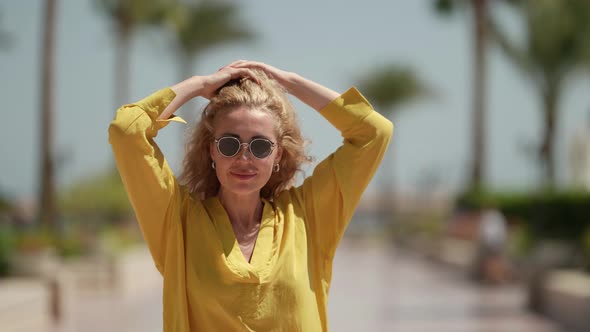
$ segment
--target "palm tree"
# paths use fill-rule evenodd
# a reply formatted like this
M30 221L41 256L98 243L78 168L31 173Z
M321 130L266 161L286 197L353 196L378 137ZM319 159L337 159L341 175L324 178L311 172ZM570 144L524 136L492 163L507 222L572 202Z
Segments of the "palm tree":
M371 70L359 79L359 88L376 109L378 111L388 118L392 118L394 114L398 112L403 104L417 98L432 95L430 89L417 77L413 71L405 67L393 64L379 66ZM394 188L394 182L392 176L393 161L391 158L391 146L383 162L383 167L387 172L387 177L385 181L383 190L390 193Z
M193 73L193 62L200 56L214 47L230 43L254 40L254 34L238 19L239 8L231 3L206 0L197 2L178 2L167 15L168 26L172 32L172 37L174 41L174 46L179 65L179 79L184 79Z
M472 157L470 174L468 186L470 190L476 190L481 189L485 182L486 173L485 169L487 158L487 146L486 105L487 95L486 91L487 77L487 64L486 59L488 40L487 24L486 23L488 16L488 0L436 0L435 5L438 12L444 14L448 14L454 12L458 5L470 5L470 9L472 13L473 53L472 72L473 76L472 107Z
M54 114L53 103L55 38L56 24L56 14L57 0L46 0L43 22L42 26L43 30L41 61L41 98L40 103L41 127L40 144L41 148L40 155L40 174L41 186L39 194L39 222L48 228L53 229L56 225L56 217L57 215L55 199L54 163L53 152L53 128Z
M162 0L96 0L96 3L100 10L106 14L111 19L116 40L115 70L115 80L114 84L115 96L115 108L128 101L129 84L130 56L131 39L135 31L140 27L150 25L157 25L161 22L162 14L169 5L170 1Z
M526 30L526 39L524 45L520 45L511 40L493 19L489 21L490 29L494 42L503 50L505 54L528 79L533 83L542 102L543 128L542 141L538 149L538 155L543 171L543 184L549 188L553 188L555 184L555 165L554 142L557 135L557 123L560 103L566 82L582 68L590 68L590 2L583 0L562 0L558 1L544 0L512 0L512 8L522 16Z

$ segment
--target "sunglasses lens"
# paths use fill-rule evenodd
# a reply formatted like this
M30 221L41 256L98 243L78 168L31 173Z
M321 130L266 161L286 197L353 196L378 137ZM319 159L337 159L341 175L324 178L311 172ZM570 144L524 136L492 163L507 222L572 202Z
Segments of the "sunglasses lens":
M225 156L229 157L233 156L239 151L240 147L240 142L236 138L230 137L224 137L218 140L218 148L220 153Z
M271 153L272 149L272 144L270 141L263 139L254 139L250 144L250 148L251 152L255 157L260 159L263 158L267 157Z

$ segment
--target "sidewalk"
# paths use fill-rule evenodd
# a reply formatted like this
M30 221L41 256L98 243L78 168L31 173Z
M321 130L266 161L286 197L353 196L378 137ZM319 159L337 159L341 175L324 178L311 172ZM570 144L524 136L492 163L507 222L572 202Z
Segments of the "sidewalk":
M519 287L484 287L475 285L448 268L399 252L395 253L390 247L376 244L358 243L344 240L337 253L333 273L329 307L330 330L338 332L355 331L451 332L560 332L554 325L524 310L525 293ZM73 314L74 319L63 326L50 332L101 332L105 331L120 332L162 332L161 284L153 287L130 297L117 298L110 294L93 294L75 299L69 309ZM154 270L145 273L158 273Z
M136 293L131 296L124 296L110 292L82 294L73 299L66 309L70 319L49 332L151 332L161 332L163 327L161 298L162 286L155 283L153 287ZM154 267L153 273L157 273ZM151 270L144 273L152 273Z
M339 249L335 260L329 307L330 327L331 331L392 331L415 332L554 332L561 331L553 324L523 309L526 299L525 291L517 286L487 287L474 284L446 266L436 264L384 246L363 244L357 245L345 242Z

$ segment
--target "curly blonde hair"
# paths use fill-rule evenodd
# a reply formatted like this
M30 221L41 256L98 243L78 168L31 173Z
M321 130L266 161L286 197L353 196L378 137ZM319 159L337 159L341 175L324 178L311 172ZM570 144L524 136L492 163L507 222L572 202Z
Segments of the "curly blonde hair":
M180 183L187 186L188 190L202 199L217 195L220 183L213 168L209 149L214 140L214 125L217 114L230 111L243 106L267 112L277 119L276 132L278 146L283 149L279 172L273 172L270 179L261 190L260 196L266 199L271 199L277 196L280 192L293 186L295 179L295 174L302 169L303 164L312 160L305 153L306 141L303 137L297 121L296 113L283 88L274 80L268 77L264 72L255 70L255 77L258 83L250 79L233 80L224 85L205 107L201 115L201 119L193 128L187 140L181 174L179 178Z

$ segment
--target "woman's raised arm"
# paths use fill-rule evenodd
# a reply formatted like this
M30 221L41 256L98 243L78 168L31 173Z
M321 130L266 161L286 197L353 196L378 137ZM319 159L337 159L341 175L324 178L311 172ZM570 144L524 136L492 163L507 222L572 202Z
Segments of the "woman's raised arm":
M373 110L368 101L353 87L341 95L326 87L293 73L287 72L259 62L245 61L238 61L229 65L238 68L260 69L279 82L288 92L316 110L337 129L342 133L343 144L333 153L316 166L312 175L305 180L303 184L291 192L301 202L306 212L306 220L312 241L319 250L321 257L333 257L338 243L360 200L361 196L374 174L382 159L392 134L393 127L391 122Z

